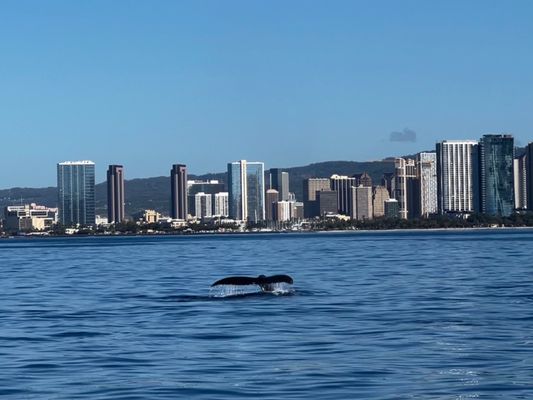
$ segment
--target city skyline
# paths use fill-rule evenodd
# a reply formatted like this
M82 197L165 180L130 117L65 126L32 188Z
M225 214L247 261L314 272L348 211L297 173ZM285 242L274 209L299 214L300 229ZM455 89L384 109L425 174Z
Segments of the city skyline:
M532 133L533 117L528 106L533 103L533 55L530 51L532 36L533 3L517 1L511 5L496 1L431 4L421 1L372 3L340 1L332 3L231 1L134 3L128 7L96 1L86 5L59 0L45 5L33 0L3 5L0 36L6 39L0 80L0 133L5 140L25 138L24 155L37 165L51 165L61 159L92 159L98 166L118 163L129 166L128 177L165 176L168 166L176 157L197 174L214 172L231 159L268 160L269 165L288 167L328 160L373 160L432 148L436 141L478 137L483 133L508 132L523 146ZM44 168L33 171L20 167L0 182L1 187L53 186L54 172ZM5 151L0 161L0 170L8 170L19 161L20 151ZM97 171L96 181L105 180L105 170ZM116 156L116 148L122 149L119 160ZM149 153L146 145L157 150Z
M517 154L512 134L485 134L478 140L445 140L436 144L435 152L418 152L414 158L395 157L393 166L395 171L390 178L390 173L382 170L381 185L366 172L341 175L334 173L328 178L303 178L301 197L290 191L289 172L276 167L266 171L263 162L243 160L227 163L227 176L222 180L188 180L186 164L173 164L170 173L170 219L184 224L189 220L224 217L253 224L265 221L287 221L308 217L324 217L338 214L350 219L362 221L385 215L394 215L389 198L397 200L397 217L403 219L427 218L436 212L463 217L477 213L503 217L532 208L525 207L533 196L531 192L533 177L530 161L533 142L528 143L525 154ZM117 224L125 220L125 203L124 167L120 165L109 165L107 176L107 223L95 216L95 162L85 161L65 161L57 164L58 221L64 225L91 225L105 223ZM31 218L45 209L31 210L36 204L27 203L24 207L12 205L5 207L4 214L24 219ZM143 214L153 213L158 211L145 208ZM29 226L25 221L19 220L19 226ZM286 191L286 201L279 195ZM221 210L227 210L227 214L221 214ZM16 226L14 219L9 225ZM51 208L45 212L55 213Z

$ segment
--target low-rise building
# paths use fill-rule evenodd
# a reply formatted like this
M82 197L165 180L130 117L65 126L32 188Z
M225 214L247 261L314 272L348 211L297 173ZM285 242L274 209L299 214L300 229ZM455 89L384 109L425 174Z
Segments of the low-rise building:
M142 218L142 221L146 223L157 223L159 222L161 218L161 214L158 212L154 210L144 210Z
M16 206L9 206L5 207L4 214L5 218L4 229L7 231L26 232L37 231L42 231L50 228L58 222L58 209L37 205L33 203L31 204Z
M389 199L384 202L384 209L385 217L388 218L400 218L400 206L398 200L394 199Z

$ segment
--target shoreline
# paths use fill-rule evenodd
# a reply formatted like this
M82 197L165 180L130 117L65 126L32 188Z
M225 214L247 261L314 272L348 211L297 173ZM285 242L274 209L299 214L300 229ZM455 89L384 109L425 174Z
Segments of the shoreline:
M56 235L33 233L28 234L6 235L0 236L0 240L19 239L63 238L73 238L132 237L172 237L225 236L270 235L299 235L314 234L327 235L350 234L372 234L385 233L389 234L398 233L421 233L426 232L430 233L459 232L499 232L523 230L529 230L533 231L533 226L505 226L503 227L477 227L423 228L397 228L375 229L347 229L325 230L279 231L254 231L232 232L192 232L182 233L178 232L174 233L125 233L103 234L86 234Z

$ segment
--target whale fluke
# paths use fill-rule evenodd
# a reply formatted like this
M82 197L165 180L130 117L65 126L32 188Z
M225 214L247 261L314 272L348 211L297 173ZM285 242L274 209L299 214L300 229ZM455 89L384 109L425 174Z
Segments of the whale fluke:
M257 277L234 276L221 279L212 284L211 286L226 285L258 285L265 289L269 285L280 283L284 283L293 284L293 280L290 276L286 275L279 275L267 276L261 275Z

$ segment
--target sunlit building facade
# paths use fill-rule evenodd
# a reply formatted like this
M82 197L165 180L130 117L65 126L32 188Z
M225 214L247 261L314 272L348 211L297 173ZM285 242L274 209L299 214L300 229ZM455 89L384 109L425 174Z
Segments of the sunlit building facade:
M437 162L438 206L440 214L453 213L471 213L475 211L476 199L473 192L478 190L475 178L477 167L477 146L478 142L473 140L446 140L436 144Z
M229 214L229 196L228 192L219 192L214 195L214 215L220 217L227 217Z
M260 162L249 162L245 160L234 162L228 164L228 181L230 217L234 219L252 222L257 222L265 219L265 199L264 195L265 191L264 176L264 163Z
M417 171L420 187L420 212L421 216L426 218L430 215L438 213L437 178L437 157L435 152L422 152L417 155Z
M400 217L404 219L411 218L416 218L420 216L420 180L418 179L417 172L416 163L414 159L395 158L395 194L394 198L398 200Z
M356 178L352 177L337 175L335 174L330 177L331 185L331 189L337 193L337 210L339 214L342 214L347 216L351 216L353 212L352 209L353 200L352 199L352 187L355 186Z
M77 225L95 225L95 164L91 161L65 161L57 164L57 177L59 216L59 222L64 225L68 226Z
M385 201L390 199L389 192L385 186L375 186L373 194L373 217L383 217L385 214L384 205Z

